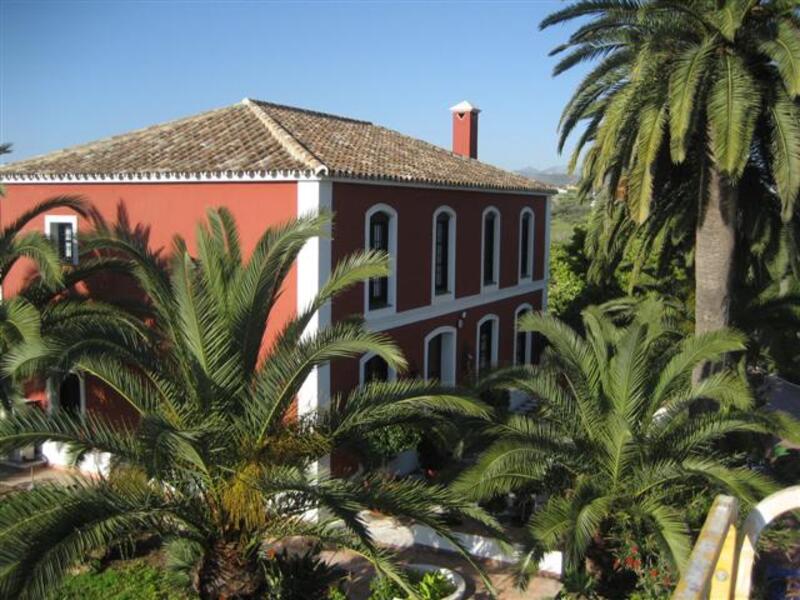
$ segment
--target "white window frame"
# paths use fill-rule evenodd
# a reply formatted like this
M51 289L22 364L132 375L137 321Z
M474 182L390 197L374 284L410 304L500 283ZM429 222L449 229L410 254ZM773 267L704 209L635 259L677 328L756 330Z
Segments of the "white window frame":
M437 208L433 215L432 223L431 264L431 304L452 301L455 297L456 263L456 212L450 207L445 205ZM449 218L448 227L448 278L447 284L448 292L443 294L436 294L436 268L436 247L437 219L441 213L448 214Z
M398 223L398 215L395 209L388 205L380 203L371 206L365 214L364 227L364 249L369 251L370 231L370 221L372 216L379 212L384 212L389 215L389 239L388 248L390 273L387 278L387 292L388 306L377 309L369 309L369 280L364 281L364 315L371 317L380 317L395 314L397 309L396 303L398 258L397 245Z
M499 288L500 278L500 253L501 215L500 211L495 206L490 206L483 210L481 217L481 249L480 260L481 292L493 291ZM484 269L484 263L486 235L486 216L490 213L495 213L494 257L494 263L493 268L495 281L489 284L485 284Z
M442 334L449 334L452 341L452 346L448 363L450 370L450 377L445 377L444 360L442 361L443 365L443 376L439 383L448 386L455 386L457 379L457 328L450 326L441 326L430 332L424 339L424 350L423 373L425 381L429 380L428 376L429 356L429 342L436 336ZM445 355L444 343L442 351Z
M59 215L47 214L44 219L44 233L46 238L50 239L51 226L54 224L68 224L72 225L73 235L72 250L73 254L72 259L72 265L78 265L78 220L76 215Z
M518 261L518 280L520 283L533 281L534 272L535 244L535 212L529 207L524 207L520 213L519 220L519 239L517 259ZM530 215L528 237L528 249L523 249L522 244L523 240L523 227L524 217L526 214ZM522 256L523 250L527 253L529 264L529 273L526 277L522 272Z
M517 359L517 341L519 330L519 320L522 313L530 311L530 312L534 311L532 305L528 303L524 303L517 307L514 314L514 330L513 353L514 366L518 366ZM526 348L525 365L531 364L533 351L532 348L532 332L525 332L526 338Z
M493 321L491 346L490 367L494 368L498 365L499 347L499 336L500 318L495 314L487 314L479 320L476 327L475 364L475 370L476 376L479 372L480 358L480 331L483 324L488 321Z
M377 355L373 351L362 356L359 362L359 386L363 386L365 382L365 371L366 363ZM396 381L397 377L396 371L387 363L388 368L387 375L387 381L389 382Z

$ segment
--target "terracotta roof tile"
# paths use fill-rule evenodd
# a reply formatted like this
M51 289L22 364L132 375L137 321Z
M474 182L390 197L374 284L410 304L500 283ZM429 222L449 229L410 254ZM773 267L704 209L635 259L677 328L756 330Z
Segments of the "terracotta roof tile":
M247 99L239 104L21 161L0 168L0 180L46 180L54 178L82 179L92 177L125 179L145 176L254 173L269 174L307 174L426 183L435 185L528 191L553 191L550 186L478 161L460 156L439 147L368 122L254 100Z

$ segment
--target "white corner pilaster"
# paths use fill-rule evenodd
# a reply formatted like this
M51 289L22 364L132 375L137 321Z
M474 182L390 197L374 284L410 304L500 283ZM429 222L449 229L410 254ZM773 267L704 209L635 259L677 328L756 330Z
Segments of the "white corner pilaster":
M331 240L329 231L326 237L310 239L300 252L297 262L297 314L301 313L308 307L331 274ZM330 367L326 365L314 369L301 388L298 398L298 415L303 416L324 408L328 405L330 398ZM297 182L297 216L302 216L332 210L332 183L328 181L311 180ZM304 335L312 335L331 324L331 308L329 302L313 316Z

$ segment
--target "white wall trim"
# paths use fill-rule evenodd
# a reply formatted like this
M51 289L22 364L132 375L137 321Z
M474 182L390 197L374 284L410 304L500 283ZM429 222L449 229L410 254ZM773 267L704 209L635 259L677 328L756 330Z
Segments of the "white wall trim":
M73 234L72 249L72 265L78 265L78 219L77 215L51 214L46 214L44 217L44 234L49 240L51 225L64 223L72 225Z
M319 181L323 179L310 172L280 171L275 172L253 171L242 171L220 172L208 171L206 172L151 172L129 173L93 174L0 174L0 183L11 184L97 184L120 183L175 183L198 182L275 182L298 181Z
M373 351L362 356L359 361L359 385L364 385L365 375L365 366L368 361L376 356L376 355ZM387 381L394 381L397 379L397 375L396 371L392 367L387 365L388 367L387 371L388 375Z
M470 309L519 296L546 290L546 280L538 280L524 284L502 288L489 292L484 292L468 296L459 297L449 303L443 304L428 305L400 312L390 316L377 318L369 315L365 315L367 329L374 331L383 331L419 322Z
M429 346L429 342L436 336L442 334L450 334L452 347L450 348L449 357L451 377L446 380L444 374L444 359L443 362L443 376L440 382L445 385L455 385L457 378L457 329L452 326L440 326L435 329L426 335L424 339L424 351L423 374L424 379L428 380ZM446 351L443 344L442 350L443 356Z
M370 221L372 216L380 211L389 214L388 242L389 264L390 273L387 279L387 289L388 306L380 309L369 309L369 281L364 282L363 303L363 311L365 316L373 316L377 317L391 315L396 313L397 303L397 281L398 257L398 212L392 207L383 203L378 203L370 207L365 214L364 221L364 249L369 251L370 229Z
M501 212L494 206L489 206L483 210L481 217L481 243L480 266L480 283L482 292L490 292L498 289L500 282L500 251L501 245L500 240L502 228ZM484 262L486 233L485 226L486 216L490 213L494 213L495 216L494 229L495 227L493 265L494 275L495 282L491 284L484 284Z
M431 303L451 302L455 296L457 249L456 241L457 231L457 216L455 211L449 206L444 205L437 208L433 214L432 223L431 264ZM435 283L436 247L437 217L443 213L449 214L450 219L448 225L448 292L443 294L436 295Z
M427 189L446 190L481 193L504 194L515 195L536 196L540 197L547 196L552 196L558 194L558 190L539 190L494 188L488 187L445 184L439 184L428 182L403 181L385 178L381 179L359 178L350 178L338 176L328 176L324 179L335 182L396 187Z
M256 171L244 171L222 172L209 171L205 172L155 172L92 174L0 174L0 183L7 184L98 184L121 183L175 183L198 182L271 182L320 181L426 189L431 189L500 194L536 196L550 196L558 194L557 190L546 190L510 189L473 186L464 186L426 182L402 181L389 178L374 179L366 178L334 176L320 176L311 172L279 171L274 172Z
M550 195L545 198L545 217L544 266L543 273L544 289L542 297L542 311L546 312L548 305L548 284L550 276L550 256L551 234L551 209L552 199Z
M492 336L490 347L490 368L496 367L498 363L499 343L499 338L500 320L498 315L490 313L482 317L478 322L476 327L475 348L475 373L479 374L480 354L480 330L482 325L488 321L493 321Z
M310 304L331 274L331 237L327 236L310 239L301 250L297 259L297 314L303 312ZM302 416L326 408L330 400L330 365L316 367L305 381L298 394L298 414ZM297 215L302 216L332 209L332 185L328 182L310 180L297 182ZM311 320L303 335L312 335L330 325L331 321L331 310L330 303L326 303Z
M534 310L531 304L526 302L520 305L515 309L514 316L513 343L513 364L518 366L517 359L517 340L519 332L519 320L521 313ZM530 364L532 357L532 336L531 332L525 332L527 345L525 359L525 364Z
M524 207L520 212L519 216L518 237L518 245L517 260L518 266L517 270L519 282L533 281L535 250L535 212L529 207ZM529 272L527 276L522 274L522 261L523 249L522 245L523 237L523 221L526 214L530 215L530 219L528 235L528 248L523 250L527 253Z

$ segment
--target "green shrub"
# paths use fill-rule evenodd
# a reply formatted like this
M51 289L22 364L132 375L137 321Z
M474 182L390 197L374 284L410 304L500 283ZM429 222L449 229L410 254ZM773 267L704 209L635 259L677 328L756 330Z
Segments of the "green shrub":
M55 589L50 597L53 600L186 600L197 597L192 593L174 586L166 572L158 569L140 560L134 560L109 567L99 572L89 572L67 576L59 587Z
M413 587L417 590L419 597L423 600L441 600L454 592L455 588L441 572L429 572L422 574L415 571L409 571L408 575ZM370 584L371 595L368 600L392 600L406 597L405 593L398 584L386 577L375 577Z
M318 550L313 549L303 554L289 554L287 549L271 558L264 560L263 565L266 587L265 600L306 600L330 597L330 589L344 577L345 573L340 569L334 567L319 558Z

